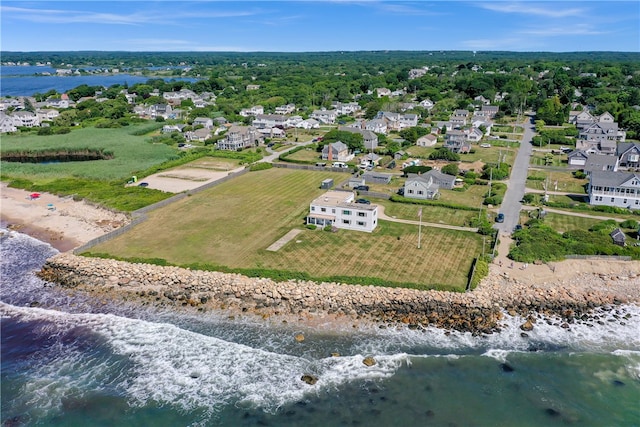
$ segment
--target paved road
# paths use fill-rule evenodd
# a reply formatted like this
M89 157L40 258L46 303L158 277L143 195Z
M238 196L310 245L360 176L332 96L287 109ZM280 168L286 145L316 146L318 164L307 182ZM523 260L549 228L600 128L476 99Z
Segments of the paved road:
M282 154L290 151L300 146L305 146L313 143L313 139L310 140L294 144L287 148L279 151L275 151L268 147L266 147L266 152L269 154L257 162L272 162L277 159Z
M531 117L527 116L527 121L523 123L524 133L520 145L512 170L511 175L507 183L507 189L499 212L504 214L505 218L504 222L495 224L494 227L502 233L510 233L519 222L519 215L522 205L520 202L524 196L529 163L533 148L531 143L532 139L535 134L533 120Z

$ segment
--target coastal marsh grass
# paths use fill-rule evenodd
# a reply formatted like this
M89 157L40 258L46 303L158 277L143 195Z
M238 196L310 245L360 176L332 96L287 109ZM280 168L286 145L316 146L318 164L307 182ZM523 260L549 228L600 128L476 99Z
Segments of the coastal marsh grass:
M253 271L270 278L278 272L300 273L298 277L368 284L407 285L418 288L436 288L462 291L465 287L472 260L481 251L482 236L468 232L422 227L422 248L417 250L418 226L382 221L372 234L338 229L337 233L304 229L303 221L308 212L309 202L323 193L318 184L325 178L344 180L350 175L327 172L316 172L273 168L244 175L149 213L148 219L123 235L93 247L91 251L125 259L163 259L172 264L220 266L240 272ZM293 228L304 230L276 253L265 249Z
M2 174L6 176L25 178L37 183L47 182L63 177L74 177L103 180L125 179L135 173L179 156L175 149L164 144L149 144L147 136L137 136L133 134L146 129L145 124L112 129L92 128L73 129L69 134L41 136L31 134L3 135L0 152L24 150L26 146L31 150L81 149L86 148L108 150L114 154L114 158L109 160L101 160L39 164L2 162Z

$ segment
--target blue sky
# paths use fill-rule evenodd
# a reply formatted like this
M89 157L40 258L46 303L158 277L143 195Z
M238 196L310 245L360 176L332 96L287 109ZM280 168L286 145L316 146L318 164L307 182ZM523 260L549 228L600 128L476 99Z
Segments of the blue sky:
M54 1L2 0L0 7L0 50L5 51L68 51L72 50L179 51L273 51L289 52L376 50L434 50L583 51L640 51L640 1L499 1L367 1L335 0L313 1L117 1Z

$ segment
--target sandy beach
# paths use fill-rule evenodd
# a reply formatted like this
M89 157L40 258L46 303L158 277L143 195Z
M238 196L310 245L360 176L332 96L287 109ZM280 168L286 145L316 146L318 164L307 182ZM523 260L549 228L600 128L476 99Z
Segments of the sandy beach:
M94 206L84 201L75 201L70 197L61 197L41 192L39 197L34 199L29 196L33 193L27 191L8 187L6 183L0 183L0 217L3 227L26 234L50 244L61 252L68 251L106 233L122 226L131 221L126 214L111 211Z

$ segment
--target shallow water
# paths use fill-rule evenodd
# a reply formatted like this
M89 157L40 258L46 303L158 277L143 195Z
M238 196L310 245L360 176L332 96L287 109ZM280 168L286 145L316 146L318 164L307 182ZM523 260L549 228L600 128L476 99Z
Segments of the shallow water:
M436 329L418 330L367 327L332 330L310 329L290 324L271 324L245 319L230 320L222 314L187 315L121 305L109 306L85 297L68 294L34 276L46 258L57 252L50 247L19 233L5 232L1 238L2 392L2 422L11 425L136 425L173 426L179 425L290 426L365 425L369 426L408 425L476 426L513 425L640 426L640 310L635 305L601 312L599 321L574 324L566 331L555 318L540 322L524 339L518 327L522 319L506 317L501 333L480 337ZM314 374L319 380L313 387L299 380L303 374ZM370 368L361 363L365 356L373 356L377 363ZM301 331L306 339L300 344L292 337Z

